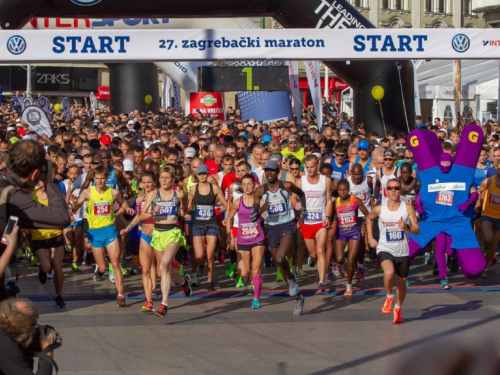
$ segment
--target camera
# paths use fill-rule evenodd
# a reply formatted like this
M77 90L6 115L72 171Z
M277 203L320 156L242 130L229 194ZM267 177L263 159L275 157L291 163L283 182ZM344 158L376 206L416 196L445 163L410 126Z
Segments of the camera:
M42 352L41 344L40 343L41 332L42 327L37 324L33 333L32 338L31 344L26 349L25 347L23 351L26 356L34 356L38 353ZM62 339L58 332L50 325L44 325L43 327L45 336L53 336L53 348L59 348L62 344Z

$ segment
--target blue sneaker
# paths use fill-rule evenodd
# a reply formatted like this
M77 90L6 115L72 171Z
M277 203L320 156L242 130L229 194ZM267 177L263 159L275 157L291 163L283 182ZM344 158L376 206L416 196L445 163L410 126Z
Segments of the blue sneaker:
M292 297L298 294L299 290L299 286L298 286L295 274L292 273L292 277L288 280L289 288L289 295Z
M251 306L252 309L260 309L260 304L259 300L255 299L253 299Z
M295 305L296 303L296 306L293 311L293 315L298 316L302 315L303 311L303 307L305 303L305 298L302 296L300 296L300 299L296 300Z
M308 264L311 268L315 267L315 263L313 259L311 259L313 258L309 256L308 259Z
M405 284L407 288L408 287L410 286L410 283L408 279L407 279Z
M450 286L449 286L447 277L445 277L440 280L441 289L446 290L450 289Z

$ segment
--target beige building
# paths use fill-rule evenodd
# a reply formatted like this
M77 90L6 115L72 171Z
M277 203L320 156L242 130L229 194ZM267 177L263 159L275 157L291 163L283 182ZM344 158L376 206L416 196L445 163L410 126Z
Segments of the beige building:
M500 0L472 0L472 11L478 13L483 13L486 24L490 27L496 28L500 28Z
M377 28L481 28L488 27L485 21L484 13L477 4L483 2L479 0L349 0L349 2ZM500 22L500 1L496 0L484 1L484 3L496 3L499 22Z

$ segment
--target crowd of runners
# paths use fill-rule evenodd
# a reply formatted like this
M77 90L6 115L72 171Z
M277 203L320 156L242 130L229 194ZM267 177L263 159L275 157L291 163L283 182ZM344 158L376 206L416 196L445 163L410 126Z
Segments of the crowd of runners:
M369 131L369 124L354 124L346 115L327 116L329 122L320 127L306 116L299 124L293 120L264 124L256 119L242 119L238 111L229 110L225 119L184 116L169 108L165 113L138 112L115 115L104 109L91 112L88 108L73 106L69 122L62 112L52 111L53 137L39 136L22 120L20 111L5 104L1 110L4 135L0 142L0 164L6 169L10 150L23 142L37 142L43 145L53 167L47 180L58 183L64 194L72 224L66 228L25 230L20 231L19 251L32 255L32 263L39 267L38 278L43 285L53 277L56 307L63 307L63 260L65 251L72 254L71 271L77 272L91 268L95 282L102 282L105 274L116 287L118 307L126 306L124 275L141 275L145 298L141 311L164 317L168 310L168 297L175 284L189 297L196 287L213 292L217 287L214 277L215 261L226 264L226 277L233 279L237 288L247 287L253 295L251 309L261 308L262 267L276 267L276 282L287 283L290 296L294 298L294 315L302 315L305 299L299 290L298 280L309 275L302 268L307 262L317 277L317 295L326 294L328 282L336 278L346 278L344 296L354 294L353 279L362 290L366 262L380 263L387 296L381 312L388 314L394 311L394 324L403 322L401 307L405 298L409 265L408 233L419 234L419 220L425 220L425 215L419 215L416 203L421 185L418 168L407 144L407 134L392 132L387 135ZM484 247L486 260L493 265L500 238L500 167L500 148L497 134L498 122L491 120L482 124L486 137L476 171L474 185L480 196L475 205L477 217L471 224ZM418 117L416 127L436 132L446 153L453 155L459 141L460 127L444 127L439 120L425 126ZM30 194L42 205L51 205L42 179ZM449 289L447 274L436 267L434 273L442 289ZM433 244L422 250L424 263L433 264ZM457 263L449 259L450 272L459 272ZM397 296L393 295L393 277L396 276Z

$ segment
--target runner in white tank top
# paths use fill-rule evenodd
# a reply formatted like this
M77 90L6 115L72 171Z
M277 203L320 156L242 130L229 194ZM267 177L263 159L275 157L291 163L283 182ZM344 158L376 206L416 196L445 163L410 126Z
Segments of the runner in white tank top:
M397 301L394 311L394 316L393 323L395 324L403 322L401 307L406 295L406 278L408 274L409 266L409 257L408 232L418 235L420 231L414 209L413 207L401 201L400 197L401 191L401 185L398 179L393 179L388 181L386 186L388 202L381 205L375 206L367 217L367 235L371 246L377 249L377 255L384 273L384 284L387 295L386 300L382 308L383 314L390 314L394 300L393 291L393 284L394 274L396 274L397 282ZM373 224L377 217L380 230L380 236L377 242L373 237Z
M377 180L380 181L381 189L381 204L387 203L388 199L388 195L386 189L387 182L392 179L398 178L398 170L399 168L395 166L395 156L394 152L388 150L384 152L384 164L382 168L377 171Z
M306 176L302 176L296 185L304 192L306 200L306 209L304 219L300 224L300 230L311 258L313 262L317 264L319 282L316 294L320 295L325 294L324 281L327 268L326 261L326 249L327 229L330 225L332 221L333 206L332 197L332 182L330 178L319 174L319 159L314 155L308 155L305 160Z

